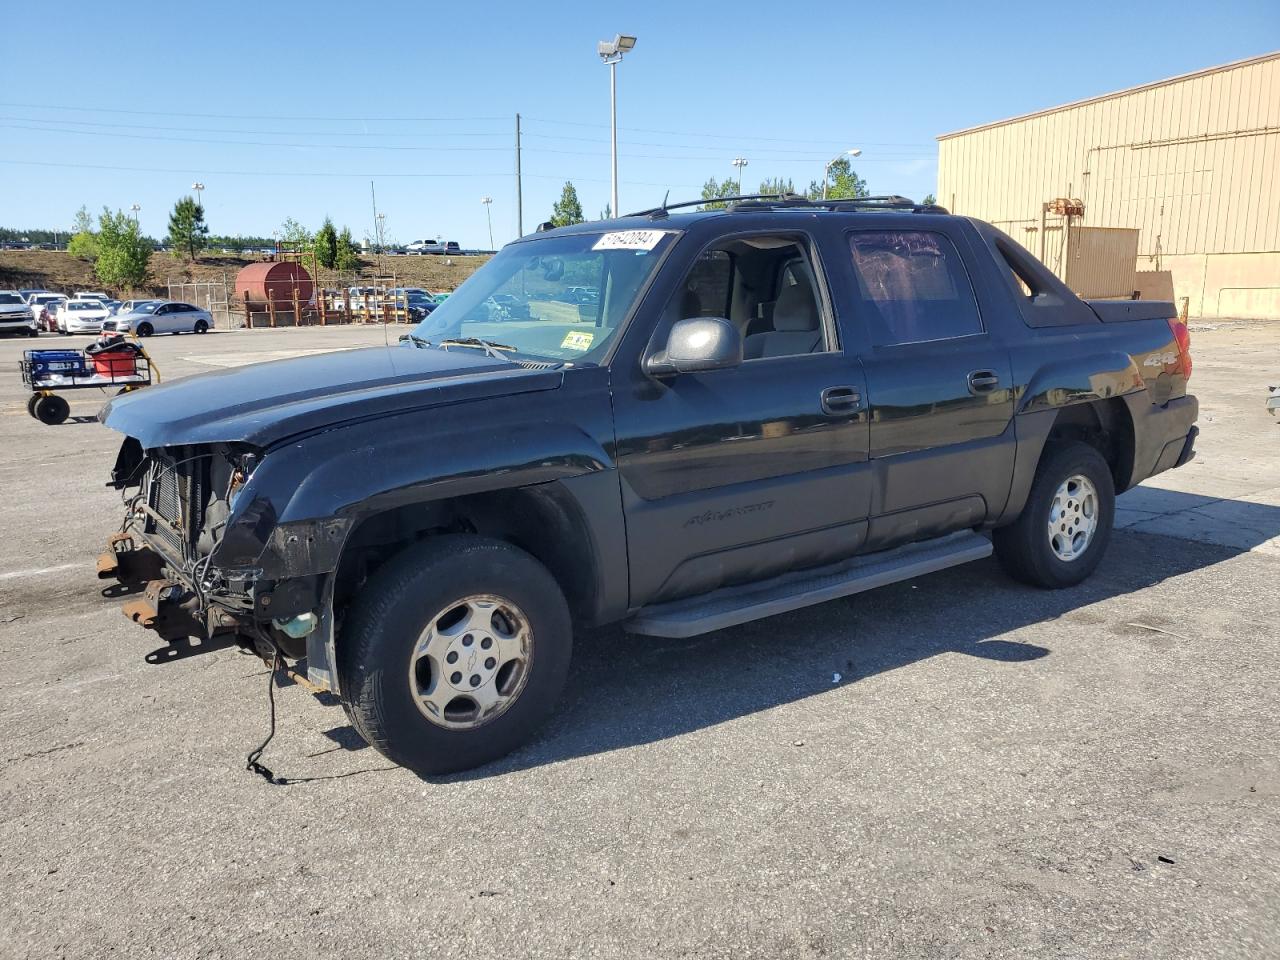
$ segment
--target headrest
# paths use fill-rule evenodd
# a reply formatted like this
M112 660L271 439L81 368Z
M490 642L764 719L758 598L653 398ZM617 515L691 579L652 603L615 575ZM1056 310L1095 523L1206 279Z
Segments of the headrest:
M806 282L785 282L775 305L773 320L774 330L780 332L798 332L816 330L818 326L818 313L810 284Z

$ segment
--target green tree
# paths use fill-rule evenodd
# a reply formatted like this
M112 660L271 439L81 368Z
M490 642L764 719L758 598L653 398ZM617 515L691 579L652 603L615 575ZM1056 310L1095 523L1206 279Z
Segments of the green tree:
M827 169L827 191L826 195L828 199L844 199L864 197L870 195L865 180L856 174L848 157L840 157ZM820 199L823 195L823 183L819 181L811 181L807 193L810 199Z
M169 219L168 243L178 257L184 250L193 262L196 258L197 254L205 245L209 230L204 218L203 207L189 195L180 199L175 205Z
M322 226L315 236L314 241L314 250L317 262L327 269L333 269L337 261L338 236L331 219L326 216Z
M554 227L559 227L582 223L585 219L576 189L570 180L565 182L560 199L553 206L551 221Z
M929 193L923 198L922 204L927 206L930 205L935 205L937 201L935 196L933 193Z
M703 187L701 197L705 201L699 208L703 210L720 209L724 208L728 205L723 202L723 198L735 196L739 193L737 180L729 178L719 181L714 177L707 180Z
M82 231L73 235L67 243L67 253L75 258L85 260L94 260L98 255L98 239L95 233L88 231Z
M335 246L335 268L342 271L356 270L360 268L361 262L357 251L354 245L350 229L344 226L343 230L338 234Z
M67 253L73 257L84 260L92 260L98 256L98 243L93 220L83 204L74 216L73 233L67 244Z
M280 239L282 243L294 245L300 248L304 248L310 246L312 242L312 236L308 230L293 218L289 216L282 224L280 230Z
M146 280L152 246L150 241L141 235L136 221L122 211L111 212L105 208L99 219L98 247L99 253L94 269L97 280L111 287L132 289L141 286Z
M73 233L92 233L95 225L92 216L88 213L86 205L82 205L76 213L74 218Z
M776 177L761 181L758 192L761 194L782 194L784 195L796 193L793 181L789 178L784 179Z

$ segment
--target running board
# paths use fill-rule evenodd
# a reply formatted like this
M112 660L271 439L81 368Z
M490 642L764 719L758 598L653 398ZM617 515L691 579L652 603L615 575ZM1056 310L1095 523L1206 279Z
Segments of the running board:
M909 579L992 555L991 540L966 530L934 540L909 544L895 549L861 556L833 565L782 575L763 582L722 588L711 593L644 608L623 625L628 632L659 637L685 638L783 613Z

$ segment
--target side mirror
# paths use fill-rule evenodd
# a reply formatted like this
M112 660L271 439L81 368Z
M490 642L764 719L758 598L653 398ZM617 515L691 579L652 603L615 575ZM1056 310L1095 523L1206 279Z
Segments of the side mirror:
M742 336L735 325L724 317L683 318L675 323L670 332L666 348L650 356L645 363L646 372L656 377L734 367L742 363L744 345Z

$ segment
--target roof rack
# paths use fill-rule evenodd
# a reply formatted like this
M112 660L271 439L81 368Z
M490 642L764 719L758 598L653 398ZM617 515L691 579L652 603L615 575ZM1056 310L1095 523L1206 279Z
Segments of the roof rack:
M661 206L633 213L627 216L647 216L653 219L665 219L672 210L701 206L708 203L723 203L729 212L795 208L813 208L839 212L853 212L861 210L893 210L917 213L948 214L948 210L936 204L919 204L908 198L898 195L873 196L854 198L811 199L795 194L756 194L694 200L671 204L665 203Z

